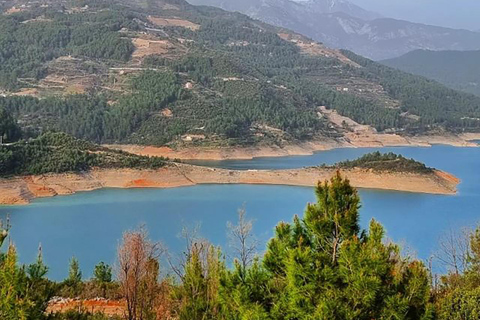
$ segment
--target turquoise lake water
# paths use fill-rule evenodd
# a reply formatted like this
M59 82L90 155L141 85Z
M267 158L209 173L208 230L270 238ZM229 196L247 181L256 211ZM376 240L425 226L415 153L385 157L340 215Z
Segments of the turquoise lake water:
M0 207L0 220L10 215L12 227L11 238L16 245L22 262L28 263L35 259L39 243L41 243L45 259L50 268L49 276L54 279L62 279L67 275L69 259L74 255L79 259L85 277L89 277L94 266L99 260L114 264L116 248L123 232L145 224L152 239L162 241L172 253L179 253L184 245L179 236L183 225L201 224L201 235L228 251L226 236L228 221L236 222L236 210L245 205L249 217L255 220L254 229L263 250L265 242L273 235L274 226L281 220L290 221L294 214L302 214L307 202L314 201L313 188L278 186L222 185L205 185L172 189L107 189L61 197L41 199L28 206L18 207ZM428 165L450 172L462 179L457 196L444 196L370 190L361 190L362 203L361 222L364 227L374 217L386 227L389 237L416 253L421 259L427 259L437 248L438 238L450 228L473 227L480 222L480 148L458 148L446 146L435 146L431 148L336 149L307 156L276 158L262 158L246 161L202 162L213 166L240 169L271 169L303 167L357 158L363 154L377 150L384 152L392 151L424 162Z

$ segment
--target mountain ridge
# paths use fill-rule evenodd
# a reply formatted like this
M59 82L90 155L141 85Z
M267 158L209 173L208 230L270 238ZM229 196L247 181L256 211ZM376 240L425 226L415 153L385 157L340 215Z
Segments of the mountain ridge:
M213 5L231 11L239 11L259 20L282 27L288 28L334 48L348 49L375 60L382 60L402 55L410 51L417 49L446 50L473 50L480 49L480 34L472 31L446 28L382 17L353 5L354 11L339 7L334 11L322 10L312 10L312 1L296 2L289 0L251 0L240 5L236 1L226 0L189 0L195 4L204 4ZM322 4L318 8L328 6L329 1L317 1Z
M474 94L480 97L480 50L472 51L441 51L417 50L406 54L397 58L381 61L385 65L392 67L414 74L435 80L451 88Z
M436 134L452 134L480 131L480 98L449 89L433 81L394 70L347 51L334 50L288 29L276 27L240 14L206 6L196 7L182 2L138 0L134 3L120 0L114 4L94 1L82 2L82 6L56 1L50 6L32 2L14 9L8 8L0 17L0 26L7 31L0 35L0 53L4 62L0 67L0 110L17 124L25 138L34 137L46 131L60 131L95 143L165 146L176 148L200 146L214 148L233 146L285 146L310 141L358 139L359 132L399 135ZM19 132L10 120L5 125L0 122L0 134ZM3 141L15 140L15 136L5 136Z

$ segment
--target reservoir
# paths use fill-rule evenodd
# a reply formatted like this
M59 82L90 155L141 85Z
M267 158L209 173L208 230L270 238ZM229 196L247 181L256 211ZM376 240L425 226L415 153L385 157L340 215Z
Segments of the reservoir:
M244 206L250 219L254 219L254 231L259 241L259 251L264 250L266 241L273 235L275 225L280 221L291 221L295 214L302 215L307 203L315 201L313 188L282 186L240 185L201 185L172 189L106 189L67 196L40 199L27 206L0 206L0 219L5 219L9 214L12 227L11 240L16 245L21 263L33 262L41 243L46 264L50 267L49 278L60 280L67 276L69 260L72 256L78 257L85 278L90 277L95 264L101 261L111 264L115 262L116 249L123 232L145 225L152 239L163 243L172 255L180 253L185 245L180 236L182 227L200 225L200 235L222 248L228 255L227 221L236 222L238 208ZM459 148L447 146L435 146L430 148L411 148L407 147L389 148L338 149L316 153L311 156L272 158L261 158L250 160L195 163L225 168L253 170L297 168L325 163L329 164L348 159L354 159L371 151L394 152L421 161L430 166L452 173L462 180L457 195L446 196L370 190L361 190L361 225L366 228L372 217L381 222L387 230L387 237L401 244L407 253L426 260L437 251L439 238L448 230L476 226L480 221L480 148Z

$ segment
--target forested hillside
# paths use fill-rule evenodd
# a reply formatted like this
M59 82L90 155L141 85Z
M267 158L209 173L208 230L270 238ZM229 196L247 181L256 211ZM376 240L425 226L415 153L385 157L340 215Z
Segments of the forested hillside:
M35 139L31 139L27 141L20 141L10 145L0 145L0 177L6 177L14 175L36 175L50 173L79 172L88 170L94 168L122 168L155 169L162 167L166 164L166 159L158 157L146 157L134 155L119 151L104 148L86 141L76 139L66 134L60 133L45 133Z
M318 107L326 106L362 124L370 125L378 130L406 134L450 131L455 132L480 130L480 98L448 89L434 82L397 71L352 54L329 49L302 36L255 21L243 15L206 7L195 7L179 1L142 1L109 3L96 1L31 3L4 5L0 23L7 32L0 36L1 87L0 108L14 119L9 128L17 123L24 138L33 137L49 130L60 131L97 143L130 143L148 145L225 145L284 144L292 141L340 137L346 129L330 123ZM20 138L19 130L6 133L6 141Z
M480 51L439 51L417 50L397 58L381 61L381 63L410 73L426 77L437 81L451 88L471 93L480 96Z

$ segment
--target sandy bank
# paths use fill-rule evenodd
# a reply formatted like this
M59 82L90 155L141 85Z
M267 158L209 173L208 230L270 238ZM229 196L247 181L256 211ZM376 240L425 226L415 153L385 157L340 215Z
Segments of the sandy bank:
M26 204L36 198L66 195L81 191L89 191L104 188L169 188L202 184L257 184L274 185L313 186L318 182L329 178L335 174L335 170L327 168L312 168L285 170L255 170L241 171L209 168L182 164L173 164L158 170L142 170L124 169L120 170L108 169L96 169L88 172L75 174L52 174L4 179L0 179L0 204L7 205L13 205ZM454 194L459 180L455 177L445 172L437 171L433 174L395 173L379 172L363 169L342 170L343 175L349 178L354 187L436 194Z
M101 298L83 300L81 299L59 298L53 298L49 303L46 312L48 314L63 313L69 311L74 311L83 310L87 312L91 312L93 314L97 313L101 313L104 315L112 317L113 316L123 316L126 311L126 302L123 300L109 300Z
M283 147L273 146L241 147L218 148L192 147L175 150L168 147L159 147L132 145L106 145L107 147L145 156L159 156L168 157L172 159L193 160L212 160L216 161L237 159L238 160L247 160L258 157L276 157L300 155L311 155L316 152L340 148L385 147L397 147L401 146L418 147L428 147L438 144L449 145L459 147L475 147L479 145L470 141L473 140L480 140L480 134L447 135L443 136L425 136L405 137L394 134L384 134L360 132L349 132L342 138L337 140L331 139L324 139L287 145Z

